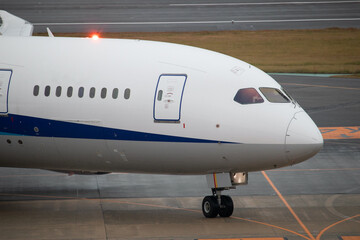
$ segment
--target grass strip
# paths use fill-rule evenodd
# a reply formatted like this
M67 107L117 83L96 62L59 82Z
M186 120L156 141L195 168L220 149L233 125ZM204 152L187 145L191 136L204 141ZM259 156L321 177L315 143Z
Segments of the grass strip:
M255 31L217 31L211 32L207 31L199 32L153 32L115 33L100 33L101 38L141 39L177 43L199 47L223 53L247 62L258 67L267 72L290 73L302 73L353 74L358 76L360 72L360 29L351 29L329 28L331 29L311 30L277 30ZM82 33L60 33L55 36L74 37L88 37L90 34ZM41 36L46 36L46 34L37 34Z

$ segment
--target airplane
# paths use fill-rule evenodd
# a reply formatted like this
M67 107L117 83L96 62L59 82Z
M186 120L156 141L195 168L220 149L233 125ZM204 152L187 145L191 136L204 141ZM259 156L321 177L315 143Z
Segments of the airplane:
M323 145L323 138L315 123L294 99L269 75L252 65L235 58L219 53L194 47L156 41L92 38L54 37L49 29L49 37L32 37L33 25L4 11L0 11L2 22L0 41L0 167L33 168L80 174L103 174L116 172L185 175L205 175L212 194L203 198L202 209L205 218L230 217L235 207L230 196L222 195L222 191L232 189L239 185L248 184L248 173L293 165L309 159L320 151Z

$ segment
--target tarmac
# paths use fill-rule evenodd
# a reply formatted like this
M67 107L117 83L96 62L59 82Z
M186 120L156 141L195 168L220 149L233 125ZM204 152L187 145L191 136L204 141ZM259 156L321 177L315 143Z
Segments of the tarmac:
M309 76L273 75L309 114L321 130L325 139L324 149L313 158L295 166L274 170L249 174L249 184L227 192L233 198L235 209L231 218L206 219L201 213L201 200L210 193L204 176L179 176L132 174L113 174L97 176L69 176L65 174L35 169L0 168L0 239L150 239L191 239L296 240L300 239L315 240L360 240L360 79ZM82 0L76 1L0 0L0 9L8 11L34 24L36 33L45 31L48 26L55 33L62 32L195 31L293 29L311 29L335 27L358 28L360 19L360 1L233 1L221 2L214 0L205 1L153 0L131 0L113 1Z
M244 0L218 1L219 0L196 1L174 0L108 0L104 1L94 0L59 0L55 1L49 0L0 0L0 9L5 10L30 22L35 25L34 33L46 32L46 27L50 28L53 33L68 32L144 32L195 31L249 30L268 30L273 29L277 30L292 29L318 29L335 27L340 28L358 28L360 20L360 1L328 1L324 0L318 1L300 0L256 0L252 1Z
M204 196L210 194L204 176L179 176L132 174L113 174L97 176L68 175L44 170L26 169L0 168L0 239L242 239L257 238L271 240L296 240L300 239L317 240L333 239L360 240L360 79L283 75L273 75L311 116L323 133L325 140L324 149L312 159L291 167L249 174L249 184L227 192L233 199L235 206L233 216L229 218L206 219L201 213L201 202Z

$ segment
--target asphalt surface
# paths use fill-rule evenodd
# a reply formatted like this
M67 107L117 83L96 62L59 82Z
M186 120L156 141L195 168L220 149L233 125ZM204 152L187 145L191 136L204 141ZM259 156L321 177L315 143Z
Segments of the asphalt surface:
M234 199L235 209L232 218L204 219L200 209L202 198L210 193L204 176L181 176L126 174L114 174L99 176L75 176L41 170L0 168L0 239L190 239L211 238L284 237L290 240L305 239L338 239L342 236L360 236L360 139L326 140L322 151L310 160L294 166L262 173L249 173L249 184L227 192ZM47 25L54 32L188 31L286 29L301 29L339 27L359 27L360 1L225 1L169 1L163 0L93 1L87 0L69 1L0 0L0 8L25 19L35 24L35 32L44 32ZM347 127L360 126L360 79L310 77L274 75L274 79L281 83L309 114L319 127ZM276 193L264 174L268 177L297 215L300 223Z
M294 166L262 173L249 173L249 184L227 192L233 198L235 205L233 218L204 219L200 209L202 198L210 193L204 176L178 176L131 174L114 174L98 176L75 176L41 170L0 168L0 239L166 239L234 238L255 237L285 237L290 240L315 238L322 239L337 239L341 236L360 236L360 139L341 139L337 140L326 140L323 150L313 158ZM360 126L360 79L289 76L274 75L275 80L279 81L310 115L319 127L342 126ZM266 174L297 215L305 227L304 229L278 196L263 174Z
M53 32L123 32L166 31L208 31L231 30L258 30L281 29L318 29L335 27L344 28L358 28L360 23L360 1L338 1L284 0L228 1L210 0L206 1L162 0L124 0L120 1L110 0L103 1L95 0L81 0L77 1L65 0L54 1L48 0L41 1L35 0L0 0L0 8L31 22L35 25L35 33L46 32L46 27L50 27Z

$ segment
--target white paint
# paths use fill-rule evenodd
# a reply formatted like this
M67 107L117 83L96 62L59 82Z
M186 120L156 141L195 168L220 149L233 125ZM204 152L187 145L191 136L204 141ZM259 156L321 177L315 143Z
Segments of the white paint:
M2 21L2 23L0 26L0 36L31 36L33 31L33 25L26 21L7 12L3 10L0 10L0 17Z
M293 2L258 2L238 3L192 3L174 4L170 4L168 5L178 7L189 6L242 6L263 5L299 5L312 4L310 5L319 4L334 4L355 3L360 3L360 1L353 0L354 1L309 1L299 2L301 1Z
M27 167L58 170L104 172L126 172L176 174L198 174L258 171L288 165L306 160L320 150L322 143L322 138L317 128L300 106L290 103L269 103L260 91L259 87L265 87L281 89L280 85L266 73L240 60L218 53L194 47L160 42L134 40L49 37L11 37L1 36L0 41L0 69L11 69L13 73L9 91L8 112L13 118L1 118L15 123L0 127L0 167ZM37 122L18 123L17 115L106 128L110 136L116 132L110 129L130 131L129 139L101 139L103 128L99 132L100 139L63 137L54 136L51 125L37 125ZM173 101L176 110L179 106L179 93L187 75L185 89L181 104L181 120L172 122L154 121L154 100L159 77L168 75L181 76L174 84L166 82L164 92L173 93L167 97ZM234 101L234 97L238 90L243 88L255 88L264 99L264 103L243 105ZM6 132L20 126L25 126L29 134L36 132L35 136L10 135ZM304 132L300 137L293 135L290 142L286 143L286 134ZM33 96L34 85L40 85L40 96ZM300 112L302 117L289 127L294 115ZM78 97L77 92L81 86L86 90L83 98ZM111 95L114 88L119 89L119 98L113 99ZM126 88L131 90L130 99L124 99L123 93ZM51 93L49 97L44 96L45 86L51 86ZM88 97L90 88L96 88L95 98ZM62 87L62 96L55 96L56 87ZM66 96L68 86L73 88L73 97ZM107 97L101 98L102 88L107 88ZM151 134L156 134L160 140L148 140ZM187 142L182 139L195 139L203 142ZM37 137L46 131L50 132L46 137ZM137 139L138 133L145 133L141 139ZM172 137L177 137L177 141L167 140ZM286 149L295 153L289 155ZM20 139L24 144L17 144Z
M321 19L280 19L258 20L232 20L210 21L190 21L156 22L92 22L62 23L35 23L32 25L41 26L57 26L78 25L158 25L181 24L223 24L228 23L230 24L235 23L266 23L289 22L316 22L339 21L359 21L360 18L325 18Z

